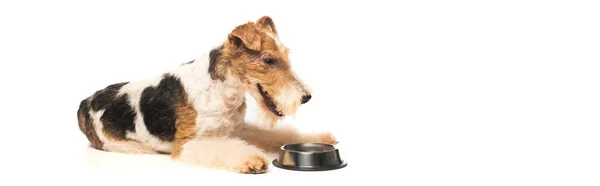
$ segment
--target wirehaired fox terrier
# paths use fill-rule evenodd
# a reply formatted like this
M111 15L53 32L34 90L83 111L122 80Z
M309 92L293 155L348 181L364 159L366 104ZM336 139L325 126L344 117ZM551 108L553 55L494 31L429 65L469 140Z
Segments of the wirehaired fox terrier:
M105 151L135 154L163 153L186 164L241 173L265 173L270 166L264 153L278 151L281 146L288 143L313 142L336 144L336 139L329 132L319 133L302 133L290 127L273 127L276 122L289 115L295 115L299 106L308 102L311 98L311 93L293 72L288 55L288 50L279 39L278 32L272 19L266 15L256 21L237 26L228 35L224 42L198 58L152 78L137 81L116 83L95 92L81 102L78 111L78 121L80 130L84 133L93 148ZM245 124L246 105L245 97L247 92L260 106L259 122L265 126Z

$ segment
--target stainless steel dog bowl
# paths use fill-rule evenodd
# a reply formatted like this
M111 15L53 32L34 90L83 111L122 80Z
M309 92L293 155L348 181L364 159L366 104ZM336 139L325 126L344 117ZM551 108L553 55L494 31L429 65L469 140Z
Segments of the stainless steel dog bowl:
M297 143L293 144L287 144L282 146L277 159L273 160L273 165L279 168L290 170L305 171L319 171L332 170L346 167L347 162L340 158L340 154L338 149L332 145L320 143Z

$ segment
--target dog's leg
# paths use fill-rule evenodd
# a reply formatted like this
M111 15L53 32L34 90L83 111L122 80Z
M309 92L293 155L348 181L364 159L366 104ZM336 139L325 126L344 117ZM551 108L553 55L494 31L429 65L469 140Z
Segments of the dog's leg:
M106 142L103 146L103 150L113 152L118 152L130 154L157 154L157 152L151 148L137 141L132 140L124 141L118 141L112 140L108 142Z
M289 127L284 127L272 129L262 129L258 127L249 125L246 125L236 132L235 136L244 140L251 144L268 152L277 152L282 145L292 143L310 142L314 142L330 144L337 144L336 138L330 133L302 133L293 128Z
M259 149L246 143L242 140L225 137L221 138L194 139L187 142L181 147L181 152L177 158L177 159L186 164L195 165L208 168L212 168L236 172L239 173L264 173L268 169L269 165L264 153Z

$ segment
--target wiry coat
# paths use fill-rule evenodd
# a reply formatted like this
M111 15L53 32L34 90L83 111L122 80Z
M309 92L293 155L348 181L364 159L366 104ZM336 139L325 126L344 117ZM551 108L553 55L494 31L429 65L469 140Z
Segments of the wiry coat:
M258 20L256 24L250 23L237 27L229 36L225 43L214 48L205 55L155 77L140 81L115 83L97 91L82 101L78 111L79 127L94 148L107 151L130 153L167 153L183 162L244 173L252 173L265 172L269 166L262 151L274 151L283 144L297 142L316 142L335 143L335 138L328 133L322 134L301 134L292 129L287 128L275 130L262 129L245 124L245 94L249 93L261 103L263 114L270 122L286 114L293 114L299 105L307 102L310 96L289 68L286 52L276 36L276 30L271 19L265 16ZM265 55L271 60L277 60L280 64L260 64Z

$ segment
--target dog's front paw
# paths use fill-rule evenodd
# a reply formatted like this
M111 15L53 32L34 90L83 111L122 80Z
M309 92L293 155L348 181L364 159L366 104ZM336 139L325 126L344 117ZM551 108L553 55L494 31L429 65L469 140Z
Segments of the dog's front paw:
M269 165L267 159L262 155L256 154L258 155L254 155L250 156L242 163L234 168L236 172L246 174L258 174L267 172Z
M322 133L317 135L317 141L322 143L335 145L336 144L338 143L337 139L332 133L328 132L324 133Z

